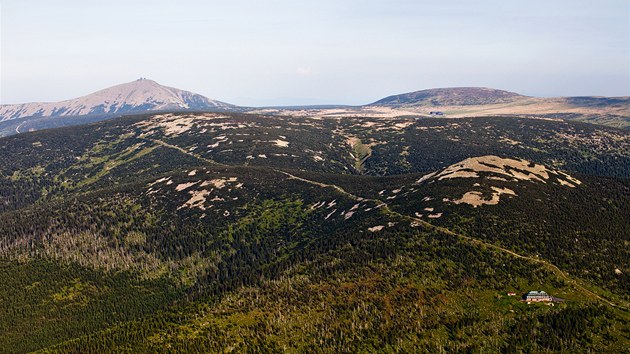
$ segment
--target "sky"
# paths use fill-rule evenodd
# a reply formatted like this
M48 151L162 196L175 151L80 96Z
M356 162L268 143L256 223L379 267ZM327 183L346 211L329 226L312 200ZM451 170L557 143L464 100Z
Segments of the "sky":
M164 85L192 91L212 98L239 105L366 104L390 95L436 87L476 86L498 88L533 96L630 95L630 0L537 0L517 1L495 0L264 0L224 0L220 1L166 0L0 0L0 100L1 104L62 100L82 96L103 88L145 77Z

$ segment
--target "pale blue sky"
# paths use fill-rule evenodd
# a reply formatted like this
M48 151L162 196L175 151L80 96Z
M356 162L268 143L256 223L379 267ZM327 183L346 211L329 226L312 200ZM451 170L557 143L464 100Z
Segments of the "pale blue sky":
M1 22L1 103L63 100L141 77L151 78L162 84L192 91L227 102L244 105L307 104L331 103L354 104L368 103L388 95L434 87L483 86L504 89L537 96L582 95L630 95L630 0L475 0L319 0L315 1L281 0L252 1L132 0L97 1L87 0L0 0Z

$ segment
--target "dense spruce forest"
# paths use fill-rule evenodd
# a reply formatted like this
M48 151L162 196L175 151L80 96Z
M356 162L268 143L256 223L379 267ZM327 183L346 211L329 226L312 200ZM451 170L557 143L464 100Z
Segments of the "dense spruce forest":
M80 126L39 131L0 139L0 352L315 352L626 352L630 346L630 131L554 120L501 117L453 119L403 117L388 119L364 118L309 118L199 112L131 116ZM563 301L550 304L520 302L522 293L540 289Z

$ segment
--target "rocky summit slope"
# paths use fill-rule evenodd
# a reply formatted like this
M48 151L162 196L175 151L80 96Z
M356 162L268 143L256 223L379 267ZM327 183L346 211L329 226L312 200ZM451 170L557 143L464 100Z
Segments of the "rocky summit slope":
M0 105L0 121L4 121L26 117L47 117L78 116L100 114L114 114L163 110L225 110L234 106L223 102L210 99L201 95L179 89L163 86L152 80L142 78L135 81L118 85L104 89L82 97L54 103L33 103Z
M573 188L583 183L577 179L564 172L548 168L542 165L533 163L522 159L501 158L496 156L488 155L489 156L472 157L439 171L425 175L417 181L417 184L438 182L447 179L467 179L472 190L468 191L460 197L450 199L444 196L443 201L458 204L464 203L477 207L483 205L495 205L499 203L502 195L517 197L517 192L509 188L495 185L491 182L509 182L528 181L542 183L550 183ZM481 184L482 180L487 183Z

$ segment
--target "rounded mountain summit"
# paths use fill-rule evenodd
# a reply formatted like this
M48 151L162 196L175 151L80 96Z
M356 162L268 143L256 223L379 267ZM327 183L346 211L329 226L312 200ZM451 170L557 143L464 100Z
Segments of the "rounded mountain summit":
M482 105L508 103L514 102L528 97L512 92L488 88L472 87L454 87L452 88L442 88L430 89L389 96L369 105L372 106L405 107L418 106L451 106Z

